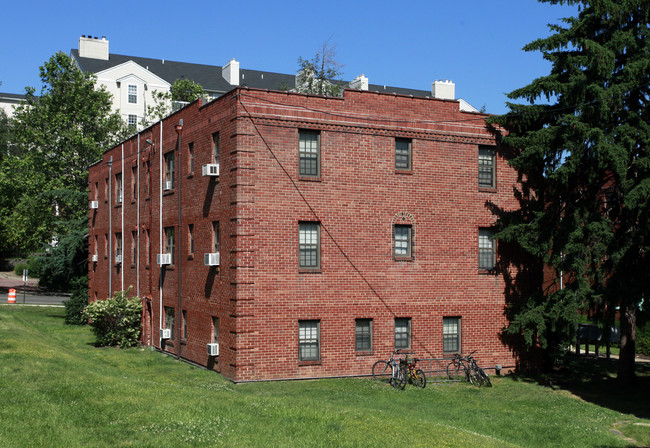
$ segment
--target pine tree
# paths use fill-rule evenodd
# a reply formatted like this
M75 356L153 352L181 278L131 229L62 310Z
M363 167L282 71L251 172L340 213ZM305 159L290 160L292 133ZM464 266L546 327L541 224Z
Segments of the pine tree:
M495 120L509 132L502 142L513 152L510 163L520 174L520 211L500 213L498 239L516 244L551 268L557 279L562 275L563 289L558 286L527 296L522 302L510 304L510 333L523 334L529 345L539 343L549 350L573 339L579 312L589 312L608 327L620 315L621 345L618 379L627 384L634 380L634 346L636 321L642 312L647 313L650 295L650 4L647 0L539 0L545 3L578 5L577 16L564 19L562 25L549 25L552 34L528 44L524 51L540 51L552 65L550 73L509 94L509 98L523 103L508 103L509 112Z

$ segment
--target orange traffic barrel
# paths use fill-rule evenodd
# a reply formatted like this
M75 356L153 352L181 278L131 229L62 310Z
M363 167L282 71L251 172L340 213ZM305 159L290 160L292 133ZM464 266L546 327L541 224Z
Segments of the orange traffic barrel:
M16 303L16 290L14 289L9 289L8 298L8 299L7 303L12 304L12 303Z

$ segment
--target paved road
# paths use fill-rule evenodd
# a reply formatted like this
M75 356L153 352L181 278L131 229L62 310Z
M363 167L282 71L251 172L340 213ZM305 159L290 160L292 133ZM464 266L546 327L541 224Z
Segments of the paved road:
M25 285L21 277L17 277L12 273L0 272L0 303L7 304L8 298L8 293L9 289L16 289L16 304L23 304L23 291L25 291L24 300L24 304L39 305L60 305L69 298L69 294L50 293L39 289L37 280L29 279Z
M45 293L41 294L34 294L27 291L24 297L24 303L30 305L61 305L62 307L64 301L68 300L69 295L55 294L49 294ZM22 289L16 291L16 304L23 305L23 294ZM7 303L7 294L2 294L2 303Z

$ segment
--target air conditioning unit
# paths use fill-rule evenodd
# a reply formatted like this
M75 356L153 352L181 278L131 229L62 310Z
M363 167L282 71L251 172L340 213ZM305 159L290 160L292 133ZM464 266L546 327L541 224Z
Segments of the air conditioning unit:
M98 201L91 201L90 204L90 209L98 209L98 205L99 205Z
M202 166L202 175L205 176L219 176L220 170L220 166L217 162L217 164L206 164Z
M171 263L171 254L157 254L157 264L160 265L170 265Z
M122 263L122 255L116 255L115 258L115 263L118 264L118 263Z
M98 256L97 254L93 254L91 258L92 263L93 262L97 262L98 260Z
M160 329L160 339L171 339L171 329Z
M219 356L219 343L208 343L207 346L207 352L208 356Z
M173 188L173 181L165 181L164 184L164 189L165 191L170 190Z
M214 253L206 253L204 256L204 264L207 266L219 266L220 264L220 254L221 253L218 252Z

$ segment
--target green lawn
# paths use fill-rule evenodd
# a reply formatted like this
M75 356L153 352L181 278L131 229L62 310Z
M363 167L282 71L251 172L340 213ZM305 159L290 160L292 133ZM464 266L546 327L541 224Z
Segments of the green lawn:
M602 447L637 446L611 431L619 431L645 444L650 444L649 369L642 371L641 383L645 391L618 391L608 378L613 368L609 363L590 368L585 378L575 379L570 368L562 375L542 380L525 377L494 378L494 388L476 388L464 383L437 385L419 391L410 385L402 392L366 379L353 379L233 384L218 375L175 360L148 349L120 350L94 347L90 328L63 325L63 309L2 305L0 309L0 447L112 447L119 446L152 447L214 446L371 447L392 445L438 447L546 447L551 446Z

